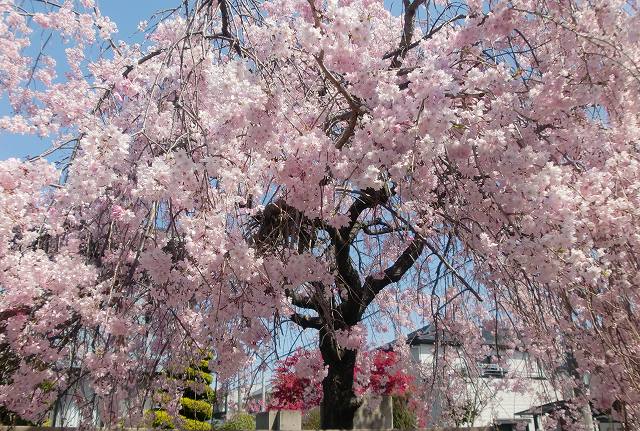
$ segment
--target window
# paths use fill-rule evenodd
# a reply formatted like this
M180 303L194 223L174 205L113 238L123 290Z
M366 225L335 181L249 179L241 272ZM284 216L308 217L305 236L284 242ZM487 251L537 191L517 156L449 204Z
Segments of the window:
M536 379L542 379L540 380L546 379L543 369L542 364L539 360L535 358L530 358L532 357L528 354L525 355L527 373L529 378Z
M494 356L487 356L482 362L478 364L480 371L480 377L494 377L501 378L506 376L507 370L500 365L494 362Z

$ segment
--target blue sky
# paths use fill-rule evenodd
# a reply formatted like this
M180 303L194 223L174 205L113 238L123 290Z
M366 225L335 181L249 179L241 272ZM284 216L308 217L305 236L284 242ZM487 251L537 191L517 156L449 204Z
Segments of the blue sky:
M178 0L95 0L103 14L110 17L118 26L118 33L113 37L116 41L121 40L131 43L142 41L142 36L137 30L139 22L147 19L156 12L174 7L181 2ZM4 160L12 157L21 158L38 155L49 147L51 142L48 138L11 134L0 131L0 160ZM62 65L57 69L61 77L65 71L65 64L63 52L64 47L60 43L59 38L53 37L47 48L47 53L56 59L63 59L58 63ZM395 14L399 14L402 9L402 0L385 0L386 6ZM6 98L0 96L0 116L11 114L11 109ZM38 52L41 42L41 34L35 33L32 40L34 55ZM33 8L35 3L28 0L24 0L23 5L27 10Z
M97 3L103 14L108 16L118 25L118 32L114 37L115 41L122 40L128 43L142 41L141 34L136 31L139 21L149 18L154 12L179 4L178 0L97 0ZM13 157L22 158L37 155L49 147L50 140L32 136L19 135L0 132L0 161ZM46 53L56 58L64 58L62 48L59 43L59 39L53 37ZM9 114L11 111L5 98L0 98L0 116ZM39 47L39 34L34 34L32 41L33 47ZM31 2L26 0L23 5L28 9Z

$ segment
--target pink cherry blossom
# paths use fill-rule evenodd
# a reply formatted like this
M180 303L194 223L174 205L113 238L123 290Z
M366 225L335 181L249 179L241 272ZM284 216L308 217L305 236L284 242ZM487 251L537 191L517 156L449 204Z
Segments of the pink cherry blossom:
M535 0L454 3L407 0L401 10L388 10L382 0L307 1L273 0L256 5L242 0L195 1L158 21L148 16L144 44L114 43L117 24L99 12L94 1L36 2L27 10L21 2L5 0L0 6L0 96L6 105L0 126L18 148L23 133L49 139L52 147L36 159L0 161L0 363L0 404L33 422L43 419L54 400L66 395L79 400L83 424L90 424L96 413L105 425L138 424L157 390L176 395L165 407L176 409L180 391L164 372L212 351L212 368L222 381L251 366L280 340L280 328L314 335L324 364L325 428L349 428L361 399L356 366L369 360L361 352L382 343L378 328L399 339L421 322L434 325L438 350L431 364L414 364L404 343L395 343L398 370L427 382L412 400L424 423L434 418L433 403L443 399L448 409L440 420L453 423L464 385L459 363L467 364L467 375L478 375L477 363L493 353L483 338L492 326L510 334L503 356L525 351L549 372L555 390L566 395L575 413L591 405L618 416L630 430L640 426L640 365L638 246L640 242L640 83L639 16L636 2ZM38 52L47 34L59 47ZM92 395L78 387L78 374ZM111 47L99 57L95 46Z

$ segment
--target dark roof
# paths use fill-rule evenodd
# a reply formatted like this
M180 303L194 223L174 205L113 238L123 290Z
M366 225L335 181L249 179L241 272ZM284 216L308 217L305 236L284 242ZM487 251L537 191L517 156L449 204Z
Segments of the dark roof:
M560 400L558 401L550 402L545 404L539 405L520 412L516 412L515 415L521 416L528 415L536 415L547 414L555 412L561 410L566 410L569 408L569 404L572 400ZM602 411L594 406L590 402L593 416L597 418L598 417L605 417L610 413L606 411Z
M454 345L459 344L459 341L448 331L441 329L436 330L432 324L427 325L414 331L407 335L407 341L410 345L435 344L437 339L441 344ZM496 332L484 329L482 329L482 335L485 345L497 345L502 347L506 345L509 337L506 330L499 329L497 335L497 344L496 341Z
M432 323L414 331L407 335L407 343L411 345L434 344L438 341L444 344L458 344L451 334L441 329L436 330Z
M520 412L516 412L515 415L521 416L524 415L533 415L548 414L560 410L565 410L567 407L567 401L562 400L560 401L556 401L529 408L529 409Z
M497 345L501 347L507 346L511 337L506 329L502 328L498 328L497 331L484 329L482 331L482 335L485 345Z

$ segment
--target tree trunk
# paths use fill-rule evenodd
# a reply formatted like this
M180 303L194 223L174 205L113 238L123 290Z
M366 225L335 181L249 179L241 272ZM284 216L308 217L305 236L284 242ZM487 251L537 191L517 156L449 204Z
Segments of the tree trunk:
M334 354L325 355L324 349L322 349L325 364L328 365L328 373L323 382L323 398L321 408L321 429L353 429L353 423L354 415L359 406L358 400L354 392L354 369L357 355L357 351L353 350L342 349L338 352L326 352Z

